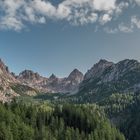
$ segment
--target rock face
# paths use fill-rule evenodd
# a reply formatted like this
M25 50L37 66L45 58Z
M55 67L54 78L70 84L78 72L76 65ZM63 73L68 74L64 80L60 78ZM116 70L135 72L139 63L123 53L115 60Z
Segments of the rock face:
M30 95L33 94L35 95L37 92L37 91L33 89L28 86L27 85L25 89L25 87L17 78L14 73L10 73L7 66L5 65L1 59L0 60L0 101L5 102L6 102L10 101L13 97L20 96L21 93ZM23 90L23 86L24 88L24 93L22 92Z
M7 66L5 65L1 59L0 60L0 101L5 102L9 101L9 99L10 101L12 97L17 96L19 95L9 86L12 86L10 85L14 83L18 83L18 82L9 71Z
M77 69L74 69L70 74L64 81L65 89L70 91L74 91L78 89L76 88L80 86L79 85L83 80L84 75Z
M82 82L80 81L82 81L84 76L83 77L83 73L81 73L78 69L74 69L70 74L67 79L68 81L72 81L74 84L78 84Z
M33 86L37 85L39 83L45 79L45 78L41 76L37 73L32 72L34 71L29 70L25 70L18 75L20 76L17 76L17 79L22 83L26 85Z
M106 60L101 59L98 63L97 63L89 70L87 72L84 77L84 80L86 80L97 77L100 77L104 71L104 70L113 65L113 63L111 62L109 62Z
M53 73L49 78L42 77L37 73L32 72L34 71L26 70L20 73L17 77L18 80L25 85L28 85L34 88L36 88L42 91L43 92L57 93L62 92L62 93L71 92L77 89L79 85L83 79L83 74L78 70L76 69L72 71L68 77L64 78L60 78L56 77Z
M83 94L83 95L88 97L90 95L95 101L100 98L101 99L113 93L119 92L123 93L124 92L134 92L140 89L140 63L138 62L139 61L126 59L115 64L113 62L109 62L105 60L101 60L96 64L85 74L83 82L80 84L79 93L79 94Z

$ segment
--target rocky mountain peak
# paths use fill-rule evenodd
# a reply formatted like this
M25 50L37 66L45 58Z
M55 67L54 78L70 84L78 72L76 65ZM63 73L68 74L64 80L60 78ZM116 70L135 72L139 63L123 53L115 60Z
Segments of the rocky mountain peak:
M113 62L108 61L104 59L100 59L99 62L98 62L92 67L104 67L109 66L113 64Z
M83 79L83 73L78 70L79 69L74 69L70 74L67 79L72 80L78 80L76 81L81 82Z
M98 63L96 64L105 64L110 62L105 59L100 59Z
M4 72L2 73L8 73L9 72L8 68L4 63L1 58L0 61L0 73Z
M0 88L1 86L0 91L0 101L5 102L9 101L12 97L17 96L17 95L13 90L11 87L12 83L13 84L19 83L18 82L13 75L9 72L8 68L0 58Z
M39 80L41 76L36 72L34 72L31 70L25 70L19 74L18 79L31 80Z
M10 73L8 68L2 60L0 59L0 84L2 84L5 82L2 83L1 81L5 81L6 85L7 84L11 82L12 83L13 82L17 82L14 76Z
M91 79L89 78L99 77L105 69L115 64L112 62L110 62L104 59L100 59L102 60L98 60L100 61L94 65L90 70L88 70L84 77L84 80Z
M49 80L53 80L57 79L56 75L52 74L49 78Z
M82 72L81 73L78 69L74 69L70 74L70 75L79 74L83 75Z
M128 59L124 59L126 60L123 60L117 63L116 65L118 65L120 67L126 67L130 66L133 67L140 64L137 60L130 59L132 60Z

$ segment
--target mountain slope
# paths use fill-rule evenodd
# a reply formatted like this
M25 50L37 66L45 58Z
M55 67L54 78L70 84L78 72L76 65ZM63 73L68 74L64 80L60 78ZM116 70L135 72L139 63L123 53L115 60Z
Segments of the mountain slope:
M113 93L119 92L120 93L131 92L135 92L139 90L140 90L140 63L138 62L139 61L126 59L115 64L111 62L109 62L105 60L101 60L96 64L85 74L83 82L80 84L79 91L77 95L78 96L83 96L84 99L88 101L95 101L95 102L103 99L107 97Z
M18 83L18 82L9 71L7 66L5 65L1 59L0 60L0 101L5 102L11 99L12 97L17 96L19 95L9 86L12 86L10 85L14 83Z
M29 86L25 86L17 79L16 78L13 73L10 73L7 66L5 65L1 59L0 60L0 101L5 102L9 101L14 97L22 95L20 94L25 95L36 95L37 93L38 92L34 89L33 89Z

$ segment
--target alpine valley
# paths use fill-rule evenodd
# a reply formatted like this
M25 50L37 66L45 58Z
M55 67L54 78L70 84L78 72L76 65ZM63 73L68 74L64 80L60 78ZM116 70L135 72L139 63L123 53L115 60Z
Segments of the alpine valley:
M97 63L84 74L77 69L75 69L66 77L60 78L52 74L49 78L41 76L39 73L34 72L31 70L25 70L18 75L16 75L12 72L10 72L8 68L1 59L0 62L0 102L1 100L0 109L0 131L0 140L72 140L140 140L140 101L140 63L136 60L125 59L117 63L110 62L106 60L102 59Z

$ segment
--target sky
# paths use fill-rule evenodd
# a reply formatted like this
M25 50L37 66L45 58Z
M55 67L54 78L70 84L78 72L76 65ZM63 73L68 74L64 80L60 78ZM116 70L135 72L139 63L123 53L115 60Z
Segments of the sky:
M109 61L117 62L124 59L136 59L140 61L140 0L56 0L49 0L51 1L43 0L0 0L0 57L9 67L9 69L17 74L26 69L30 69L41 74L41 75L49 77L53 73L59 77L63 77L68 76L71 71L76 68L84 73L101 59L106 59Z

